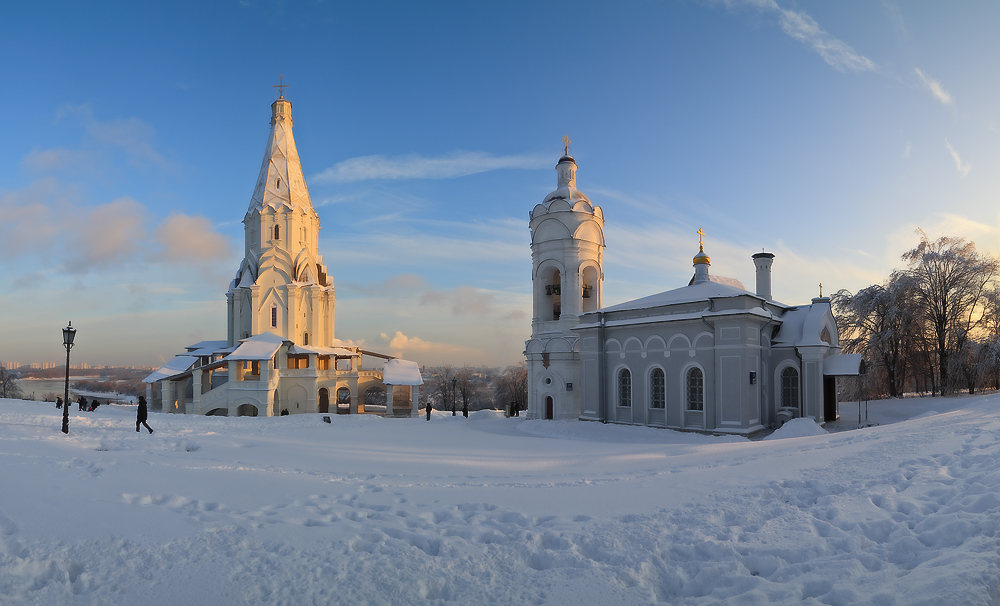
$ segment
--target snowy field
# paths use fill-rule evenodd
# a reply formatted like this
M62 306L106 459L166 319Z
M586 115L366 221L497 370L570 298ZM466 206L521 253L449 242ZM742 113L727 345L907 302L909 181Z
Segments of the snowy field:
M1000 604L1000 396L872 402L869 418L898 421L864 429L827 433L809 421L795 421L761 442L582 422L527 421L481 412L468 419L438 413L431 421L336 415L328 425L317 414L270 418L233 418L151 414L152 435L134 432L134 407L103 406L93 413L71 412L71 435L60 434L60 413L50 404L0 399L0 604L119 605L242 604L867 604ZM846 405L842 414L848 422L858 406Z

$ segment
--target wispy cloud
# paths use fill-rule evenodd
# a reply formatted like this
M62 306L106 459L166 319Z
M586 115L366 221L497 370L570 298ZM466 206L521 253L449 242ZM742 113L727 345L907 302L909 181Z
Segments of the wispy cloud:
M824 61L839 71L852 71L857 72L874 71L876 67L875 63L857 52L850 46L821 28L817 22L808 14L783 8L774 0L725 0L725 4L729 6L745 4L766 12L773 12L778 15L781 28L789 36L807 45L820 55Z
M78 121L93 140L101 144L122 150L133 164L141 167L151 165L170 170L176 171L177 167L154 148L155 130L150 124L138 118L113 119L105 121L98 120L89 105L63 105L56 111L56 122L67 117Z
M955 163L957 171L964 177L971 171L971 165L967 162L962 160L958 153L950 144L946 139L945 144L948 151Z
M527 154L502 156L497 156L484 152L458 151L445 156L425 157L415 154L391 157L379 155L352 158L339 163L313 177L312 181L322 183L333 183L369 180L429 179L441 179L454 178L484 172L503 169L536 169L549 167L552 159L548 156Z
M914 68L914 71L921 81L924 86L930 91L933 96L943 104L949 106L954 106L954 101L951 95L941 87L940 82L931 78L918 68Z

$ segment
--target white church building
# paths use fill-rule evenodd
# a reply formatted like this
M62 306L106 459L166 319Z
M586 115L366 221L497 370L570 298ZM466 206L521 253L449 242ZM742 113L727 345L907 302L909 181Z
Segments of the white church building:
M364 393L385 386L387 395L394 392L393 386L410 386L388 399L385 416L409 416L416 413L420 375L415 363L343 345L335 339L335 288L318 249L320 220L311 203L292 132L291 103L281 95L272 105L271 129L257 182L244 220L244 257L227 293L227 340L197 342L145 378L147 399L152 409L203 415L249 416L325 412L364 413ZM383 370L361 368L363 355L387 360Z
M751 255L756 269L756 291L751 293L738 280L712 275L703 244L693 258L694 274L688 285L616 305L603 305L604 214L576 186L576 164L567 147L557 165L557 188L530 212L533 294L532 334L524 349L528 368L528 417L538 419L578 419L716 433L752 435L801 415L822 423L837 417L837 376L864 372L860 355L841 355L837 329L828 298L819 297L804 305L786 305L771 298L771 268L774 254L763 252Z

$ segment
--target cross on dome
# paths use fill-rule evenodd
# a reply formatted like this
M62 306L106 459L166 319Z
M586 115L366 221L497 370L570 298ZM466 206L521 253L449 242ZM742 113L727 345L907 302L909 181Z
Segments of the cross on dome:
M705 233L702 228L698 228L700 229L695 233L699 233L699 246L701 251L703 251L703 240Z
M567 133L562 139L562 140L564 144L564 156L569 156L569 148L571 141Z
M291 85L283 84L283 75L279 75L279 85L273 85L273 87L279 89L279 99L283 99L283 90Z

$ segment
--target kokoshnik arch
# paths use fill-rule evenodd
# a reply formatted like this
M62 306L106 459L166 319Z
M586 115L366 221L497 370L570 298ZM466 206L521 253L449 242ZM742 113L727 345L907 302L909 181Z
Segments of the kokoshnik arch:
M244 258L227 292L227 340L198 342L144 379L148 400L154 409L192 414L244 416L337 412L364 413L364 393L386 385L387 401L386 416L415 416L421 377L415 363L341 344L335 337L335 288L318 249L320 219L311 203L292 132L291 102L284 98L282 82L278 99L271 106L271 129L255 189L243 222L245 229ZM386 359L384 370L362 369L363 355ZM410 385L410 398L393 399L393 385Z
M840 355L839 336L828 298L820 296L806 305L786 305L772 299L770 274L774 254L763 252L752 255L756 270L756 292L749 292L739 280L711 275L703 241L693 259L694 275L686 286L616 305L603 306L604 212L576 187L577 166L565 139L564 153L556 165L557 187L529 212L533 274L533 306L532 335L524 347L528 368L528 418L589 420L706 432L752 435L801 415L822 423L837 417L836 375L856 375L864 369L860 355Z

